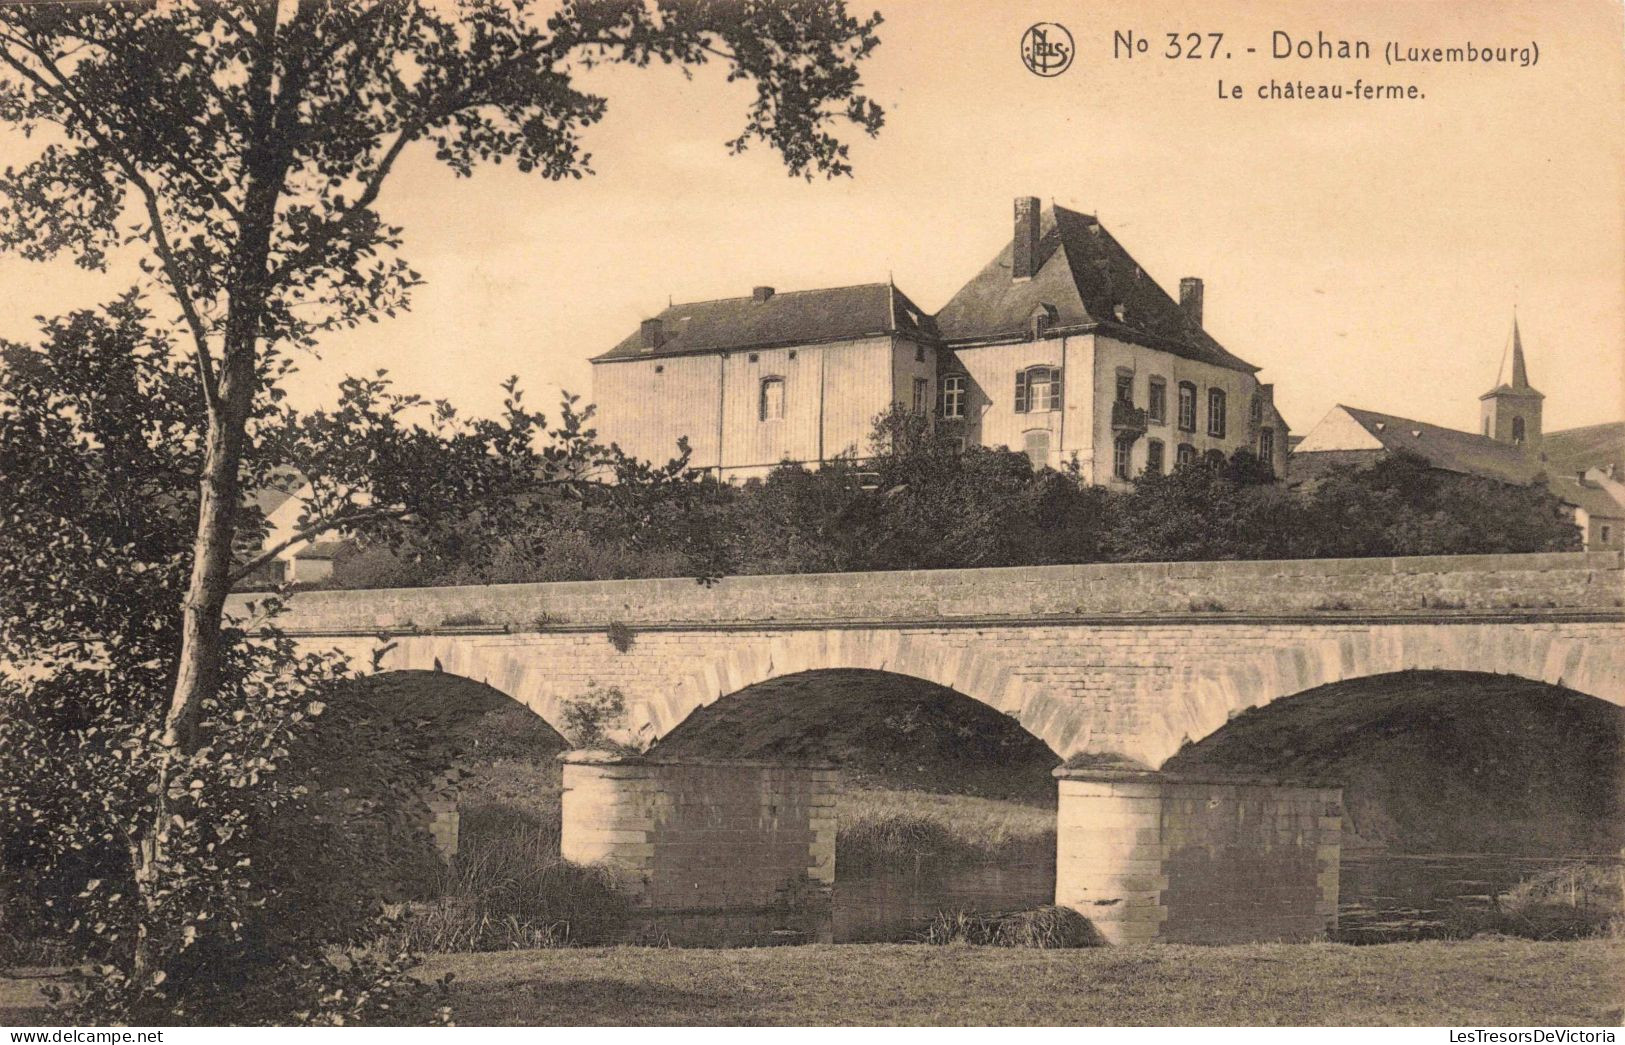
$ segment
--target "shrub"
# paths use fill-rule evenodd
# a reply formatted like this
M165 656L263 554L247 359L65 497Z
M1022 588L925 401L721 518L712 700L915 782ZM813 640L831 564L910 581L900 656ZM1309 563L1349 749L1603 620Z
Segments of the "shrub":
M325 656L296 656L285 639L231 646L218 695L205 704L198 749L171 776L162 858L144 865L151 879L141 882L124 831L150 814L146 786L162 753L152 727L167 692L159 667L129 665L118 671L67 669L0 689L0 810L0 853L9 886L0 892L1 922L63 941L78 963L52 1001L68 1020L84 1024L294 1023L429 1022L443 1016L440 997L403 973L413 960L407 952L364 953L364 946L382 929L382 880L395 865L367 840L390 841L402 853L422 838L399 828L388 787L412 774L387 775L381 788L335 800L316 738L344 737L367 749L369 736L343 719L318 732L329 706L317 697L345 677L340 663ZM243 982L256 984L252 999L241 998Z
M636 635L632 628L623 622L619 621L611 621L606 630L606 635L609 642L617 651L623 654L630 652L636 642Z
M617 688L592 685L584 695L561 702L562 732L573 748L607 750L625 753L636 753L642 749L642 745L615 740L613 735L626 729L626 704L624 694Z
M1080 948L1102 946L1105 942L1087 918L1070 908L1049 905L1026 911L1010 913L939 912L924 932L922 942L934 945L962 945L1054 949Z
M434 901L407 905L389 942L393 948L440 953L588 945L616 940L626 924L631 905L612 871L599 867L585 867L560 860L557 806L549 816L505 802L471 804L463 810L458 854L444 872Z

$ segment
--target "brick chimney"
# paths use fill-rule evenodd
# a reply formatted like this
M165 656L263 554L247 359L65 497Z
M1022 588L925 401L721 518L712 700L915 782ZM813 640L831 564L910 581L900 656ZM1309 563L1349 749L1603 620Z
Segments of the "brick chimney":
M651 352L658 348L663 342L663 324L661 318L643 319L640 329L641 349L646 352Z
M1189 319L1199 329L1203 322L1203 305L1204 287L1202 279L1195 277L1184 277L1180 283L1180 304Z
M754 302L758 304L764 303L774 295L775 289L770 286L757 286L753 288L752 297Z
M1017 197L1014 202L1014 243L1012 259L1012 280L1029 280L1036 274L1040 236L1040 200L1035 197Z

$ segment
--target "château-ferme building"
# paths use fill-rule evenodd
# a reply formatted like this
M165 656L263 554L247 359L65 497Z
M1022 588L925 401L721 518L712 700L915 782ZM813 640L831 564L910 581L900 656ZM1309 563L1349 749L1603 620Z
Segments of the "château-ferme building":
M682 436L690 442L693 464L733 480L761 476L786 461L811 466L842 453L867 454L874 419L895 404L930 415L941 429L964 444L1017 449L1042 468L1076 463L1087 481L1114 486L1203 454L1252 449L1284 475L1288 430L1256 368L1220 346L1202 327L1203 282L1184 278L1177 302L1156 283L1094 217L1024 197L1016 199L1011 242L933 316L889 282L793 292L758 286L750 296L672 305L592 363L600 434L635 456L664 461Z

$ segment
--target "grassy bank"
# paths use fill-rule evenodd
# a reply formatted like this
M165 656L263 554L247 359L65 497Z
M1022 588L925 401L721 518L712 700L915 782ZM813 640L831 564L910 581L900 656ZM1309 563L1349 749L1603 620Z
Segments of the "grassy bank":
M1616 939L1545 943L1499 939L1360 947L1327 944L1034 951L996 948L863 945L727 950L596 948L448 955L433 958L419 970L427 978L454 973L452 1004L462 1025L1154 1025L1300 1025L1615 1026L1624 1016L1619 975L1625 949ZM0 980L0 1024L26 1025L47 1019L38 1001L41 980Z
M1167 947L1057 951L894 945L867 945L704 951L621 948L443 956L423 967L427 976L454 972L454 1005L464 1025L1009 1024L1078 1025L1618 1025L1622 1015L1618 970L1625 951L1617 942L1599 940L1542 944L1502 939L1360 948L1336 945L1262 945L1217 948Z
M921 857L941 864L1006 864L1053 863L1055 850L1055 811L1040 805L962 795L933 794L924 792L866 789L845 792L838 805L837 866L839 873L886 869L912 869Z

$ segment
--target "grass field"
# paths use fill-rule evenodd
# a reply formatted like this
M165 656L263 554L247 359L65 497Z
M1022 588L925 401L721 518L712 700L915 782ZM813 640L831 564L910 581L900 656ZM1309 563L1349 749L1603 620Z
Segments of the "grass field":
M1618 1025L1622 1017L1621 943L1604 940L1552 943L1485 939L1362 947L1334 945L1271 945L1046 951L898 945L851 945L719 951L620 948L453 955L436 958L424 967L427 974L455 973L453 1002L463 1025L717 1025L1028 1024L1051 1025Z
M1618 1026L1623 1016L1620 970L1625 948L1617 939L1545 943L1498 939L1359 947L1326 944L1035 951L963 946L865 945L716 950L629 948L565 949L446 955L431 959L421 970L426 977L454 973L452 1004L461 1025L1181 1025L1289 1025ZM49 1018L36 1004L40 981L0 981L0 1025L34 1025Z

